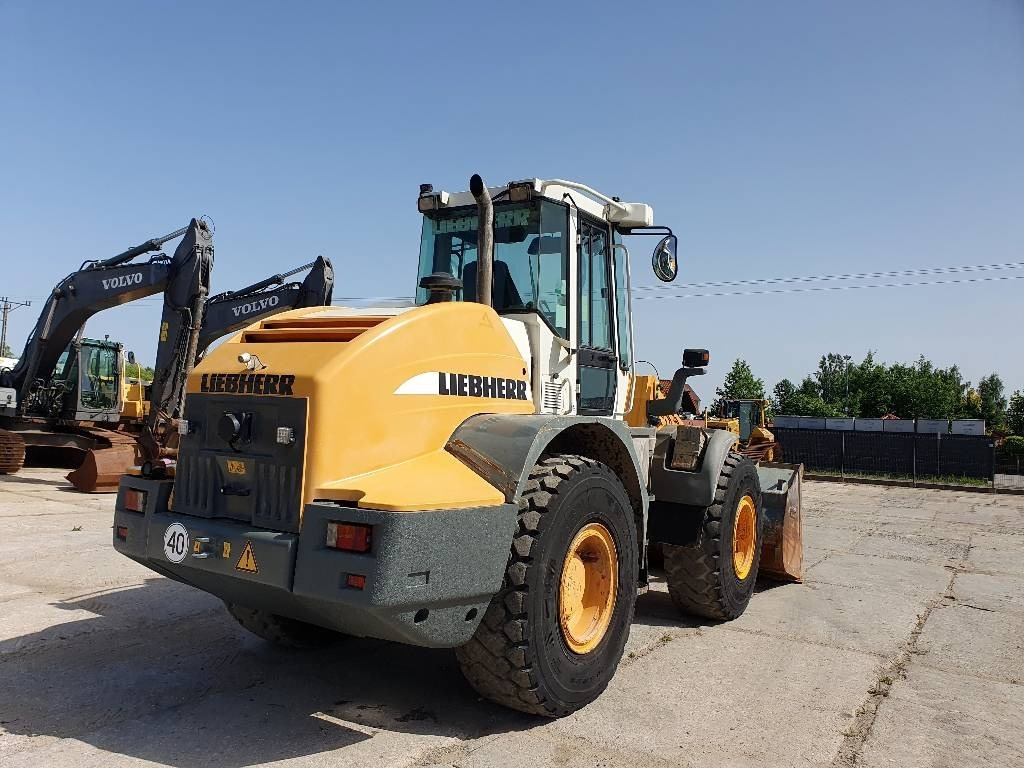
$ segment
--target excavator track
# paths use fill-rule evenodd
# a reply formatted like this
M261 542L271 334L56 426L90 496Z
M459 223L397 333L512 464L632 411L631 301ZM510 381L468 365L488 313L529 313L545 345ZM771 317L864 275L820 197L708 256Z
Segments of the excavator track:
M25 441L15 433L0 429L0 474L15 474L23 467L25 458Z

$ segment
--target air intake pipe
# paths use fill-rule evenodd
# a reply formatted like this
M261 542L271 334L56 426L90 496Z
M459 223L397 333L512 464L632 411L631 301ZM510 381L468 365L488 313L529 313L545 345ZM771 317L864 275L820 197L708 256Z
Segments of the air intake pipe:
M478 208L478 245L477 268L477 283L476 290L477 302L492 307L493 238L493 208L490 194L480 175L474 174L470 180L470 190L476 200Z

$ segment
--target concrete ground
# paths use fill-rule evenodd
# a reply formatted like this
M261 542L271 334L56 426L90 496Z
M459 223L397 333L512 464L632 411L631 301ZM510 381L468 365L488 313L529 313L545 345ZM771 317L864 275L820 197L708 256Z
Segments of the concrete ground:
M461 677L452 654L352 638L317 652L283 652L239 629L216 599L162 578L115 554L109 543L113 497L70 492L58 470L29 470L0 479L0 766L276 766L863 766L1021 766L1024 757L1024 497L808 482L805 495L806 584L763 586L742 618L724 625L677 616L661 583L640 600L626 654L609 688L594 704L559 722L526 717L478 699Z

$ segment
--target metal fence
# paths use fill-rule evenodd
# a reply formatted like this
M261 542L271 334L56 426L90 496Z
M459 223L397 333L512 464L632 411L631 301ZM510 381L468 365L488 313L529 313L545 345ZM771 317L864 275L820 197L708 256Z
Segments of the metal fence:
M808 470L845 475L873 475L901 479L927 481L957 478L968 478L993 482L995 471L995 445L993 439L986 436L965 435L794 429L774 427L772 431L782 446L783 460L792 463L803 463Z
M1004 455L997 453L995 457L995 474L1018 475L1024 475L1024 460L1019 457L1015 457Z

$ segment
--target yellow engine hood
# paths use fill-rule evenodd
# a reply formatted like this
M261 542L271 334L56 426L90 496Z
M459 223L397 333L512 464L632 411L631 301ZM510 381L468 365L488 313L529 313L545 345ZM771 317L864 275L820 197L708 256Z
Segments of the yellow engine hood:
M187 392L194 395L247 394L308 398L303 503L318 499L354 501L365 507L408 510L464 507L502 502L503 496L443 449L449 437L462 421L479 413L533 413L528 366L495 311L478 303L453 302L414 308L394 316L334 307L307 308L284 313L249 327L209 353L189 377Z

